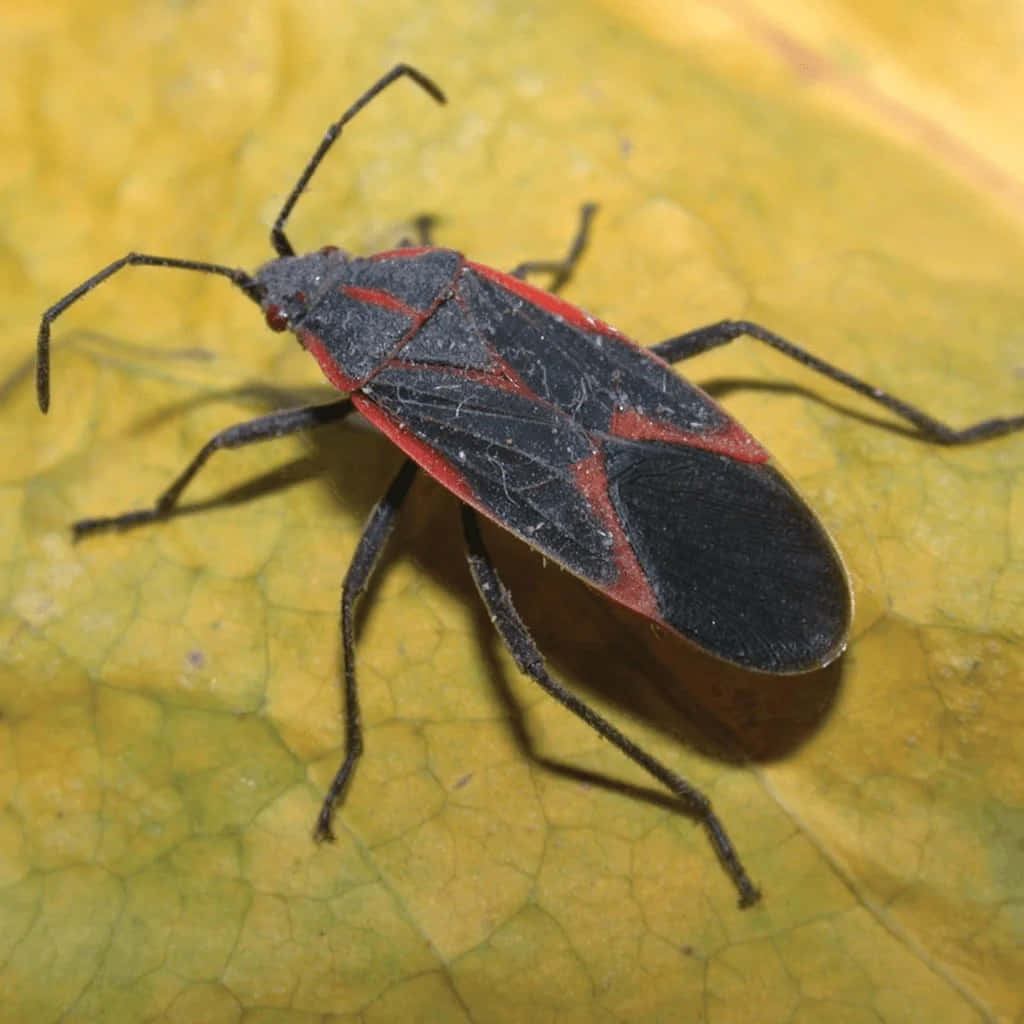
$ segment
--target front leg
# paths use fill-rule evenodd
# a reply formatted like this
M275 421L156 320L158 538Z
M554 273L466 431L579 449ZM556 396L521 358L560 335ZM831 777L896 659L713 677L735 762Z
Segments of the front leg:
M126 512L115 516L80 520L72 525L75 540L90 534L107 530L121 530L167 517L177 505L182 492L214 453L222 449L231 449L312 429L342 420L354 410L349 398L322 405L276 412L232 426L220 432L210 439L172 483L158 498L151 508Z

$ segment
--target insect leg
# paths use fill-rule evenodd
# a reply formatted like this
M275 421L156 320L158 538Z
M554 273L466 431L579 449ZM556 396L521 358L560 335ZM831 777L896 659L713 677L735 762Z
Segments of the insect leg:
M597 210L597 204L587 203L581 207L579 224L566 257L561 260L543 260L523 262L511 271L511 276L522 279L532 273L549 273L554 276L549 287L550 291L555 292L566 283L573 272L586 246L591 222Z
M314 834L318 841L332 840L331 819L334 807L342 795L363 749L361 724L355 670L354 612L355 602L365 588L391 531L415 474L416 464L407 459L372 512L357 546L342 585L341 628L343 643L346 742L344 759L329 787L318 816Z
M669 363L680 361L728 343L744 335L766 344L792 359L879 404L915 426L922 435L931 441L951 446L988 439L1024 429L1024 415L984 420L961 429L957 429L937 420L915 407L815 356L782 337L751 321L722 321L686 333L654 345L650 350Z
M541 654L514 606L511 597L494 568L480 534L475 510L463 505L462 514L469 566L480 594L497 629L520 670L534 680L549 694L675 794L688 813L700 821L705 828L716 854L739 892L741 908L753 905L761 897L749 878L724 827L714 812L706 796L639 747L546 672Z
M417 215L412 223L416 233L415 240L405 236L400 239L396 246L397 249L410 248L414 246L427 247L434 245L433 228L438 218L428 213Z
M218 450L234 448L311 429L341 420L354 409L348 398L327 404L276 412L226 428L209 440L173 482L159 497L151 508L132 511L110 517L86 519L74 523L72 528L75 539L97 532L114 529L124 529L163 518L173 510L184 489L212 455Z

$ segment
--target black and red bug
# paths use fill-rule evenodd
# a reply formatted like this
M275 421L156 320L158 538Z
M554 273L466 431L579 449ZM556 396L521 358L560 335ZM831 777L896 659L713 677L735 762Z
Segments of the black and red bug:
M409 77L440 103L445 97L433 82L414 68L400 64L379 80L330 127L287 198L270 232L276 257L253 274L213 263L130 253L88 279L43 313L38 339L37 385L40 408L49 408L49 326L66 308L126 265L160 266L223 275L263 308L267 324L275 331L291 330L345 397L324 405L281 411L231 427L212 438L150 509L75 523L75 536L160 519L172 513L186 485L214 452L322 426L359 411L408 457L370 517L342 585L342 625L347 750L318 816L316 835L330 839L332 812L363 749L354 663L353 604L365 587L418 466L461 499L470 570L496 626L521 670L674 793L685 810L703 824L745 907L759 897L709 800L553 679L488 556L476 522L480 512L615 600L674 631L718 658L757 672L802 673L825 666L844 652L853 607L847 573L827 532L755 439L707 395L672 372L670 365L746 334L874 401L915 426L924 438L947 446L976 441L1024 429L1024 416L987 420L957 431L748 321L722 321L644 349L602 322L523 280L540 271L563 283L582 252L593 207L586 206L570 253L561 261L530 262L504 274L429 243L356 259L331 246L298 257L283 230L291 211L341 130L369 101L398 78Z

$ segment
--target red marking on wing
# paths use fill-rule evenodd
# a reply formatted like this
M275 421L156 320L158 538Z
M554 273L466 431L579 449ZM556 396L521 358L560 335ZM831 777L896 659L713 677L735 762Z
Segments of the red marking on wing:
M770 459L769 453L739 424L730 418L721 429L701 433L691 432L646 416L632 410L623 410L614 413L610 427L611 433L620 438L631 440L659 440L707 450L741 461L751 463L764 463Z
M611 337L624 342L635 348L644 351L634 341L604 322L550 293L531 285L525 281L484 265L467 260L466 264L482 276L491 280L542 309L558 316L581 329Z
M377 261L389 259L415 257L436 250L435 246L421 246L417 247L391 250L377 253L365 258L370 261Z
M493 371L484 371L472 369L464 371L467 379L477 383L486 384L498 390L515 394L531 399L539 403L541 401L514 370L505 363L499 360L499 367Z
M354 286L341 285L338 290L357 301L380 307L385 309L402 313L410 318L419 319L422 315L421 311L413 309L387 292Z
M494 370L483 370L453 366L448 364L433 365L402 361L400 350L397 358L392 358L387 361L387 367L411 371L425 375L436 374L486 385L497 391L519 395L533 400L539 403L542 401L510 367L496 357L494 361L500 365Z
M490 517L490 514L478 501L464 477L448 460L435 449L407 430L395 419L360 393L355 391L352 395L353 406L370 422L375 426L401 450L410 457L432 477L459 498Z
M344 374L318 337L307 330L299 329L297 334L301 343L305 349L313 355L328 381L341 391L350 392L359 386L359 382Z
M598 517L602 525L613 537L612 557L618 571L618 580L610 585L603 585L598 588L613 599L652 620L665 622L657 601L608 495L608 480L603 456L599 451L575 464L572 468L576 484L586 497L589 506Z

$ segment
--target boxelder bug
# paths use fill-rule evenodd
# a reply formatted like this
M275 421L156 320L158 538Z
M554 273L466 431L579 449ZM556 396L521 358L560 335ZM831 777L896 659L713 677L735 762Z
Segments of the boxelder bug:
M261 307L272 331L292 330L331 383L349 396L324 405L277 412L225 429L210 440L150 509L75 523L75 536L161 519L171 513L188 483L214 452L322 426L358 410L409 457L370 516L343 583L341 615L346 721L346 754L320 810L315 836L331 839L331 817L363 748L354 661L353 610L387 538L418 466L460 498L469 566L488 611L520 670L673 792L687 812L701 822L746 907L760 897L704 794L657 761L552 678L487 554L476 521L481 512L609 596L729 663L768 673L800 673L826 666L844 651L853 607L846 571L827 533L755 439L704 393L673 373L668 365L748 335L889 409L934 442L955 446L1024 429L1024 416L987 420L958 431L815 357L753 322L725 321L682 334L645 350L603 322L524 282L530 273L549 273L560 284L571 273L583 248L593 207L586 206L570 253L561 261L527 262L507 274L469 261L459 253L425 244L354 259L332 246L298 257L283 230L293 207L345 124L390 83L407 76L440 103L441 89L415 68L398 64L333 123L302 172L271 229L275 257L252 274L219 264L130 253L89 278L44 313L38 337L37 396L44 413L49 404L49 337L52 320L96 286L128 265L160 266L225 276Z

